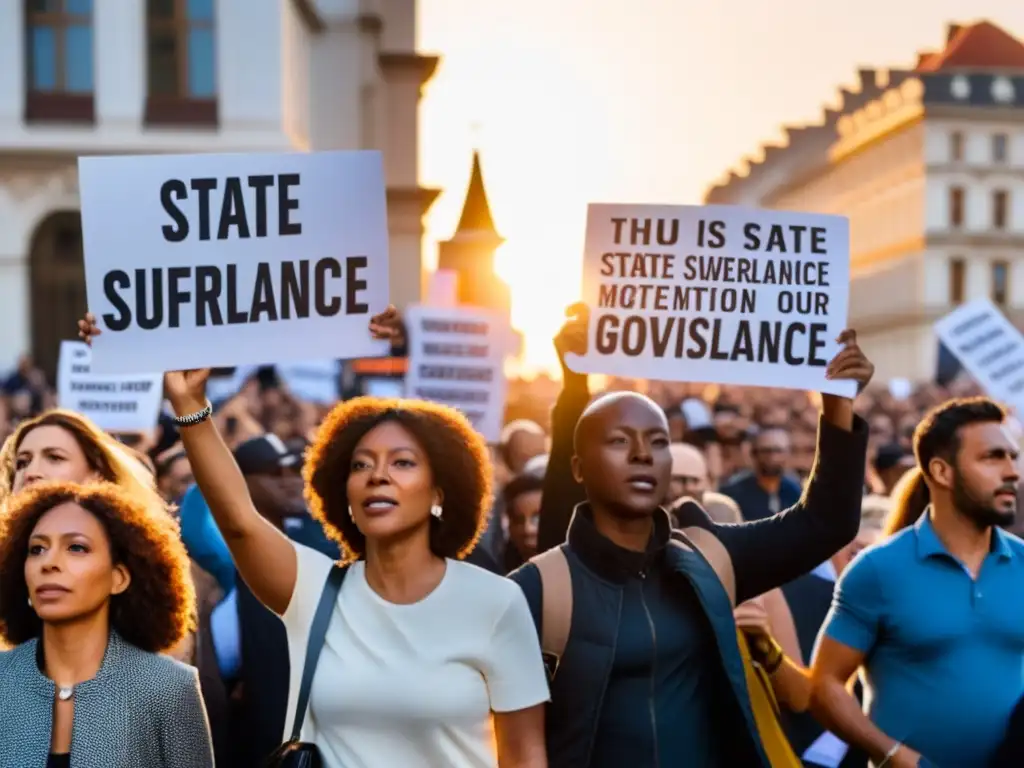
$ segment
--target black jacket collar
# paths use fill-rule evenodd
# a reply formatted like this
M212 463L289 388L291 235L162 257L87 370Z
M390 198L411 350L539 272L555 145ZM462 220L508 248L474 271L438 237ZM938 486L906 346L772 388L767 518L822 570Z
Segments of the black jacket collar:
M631 551L618 546L598 532L594 524L592 509L587 501L576 506L568 529L567 542L569 547L580 559L586 567L605 580L617 583L623 583L630 578L645 574L661 559L671 534L671 527L668 513L660 508L654 511L654 528L646 550L642 552Z

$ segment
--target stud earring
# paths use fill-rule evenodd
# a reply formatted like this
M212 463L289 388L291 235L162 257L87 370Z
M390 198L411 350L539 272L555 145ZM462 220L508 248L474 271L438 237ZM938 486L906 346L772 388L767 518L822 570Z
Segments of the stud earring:
M442 518L443 510L440 504L433 504L430 511L432 516L439 520Z

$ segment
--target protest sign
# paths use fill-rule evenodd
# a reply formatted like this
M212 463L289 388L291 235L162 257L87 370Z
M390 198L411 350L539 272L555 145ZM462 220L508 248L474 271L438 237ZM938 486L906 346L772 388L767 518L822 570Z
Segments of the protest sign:
M406 325L409 336L409 364L406 376L406 393L408 397L434 401L457 408L464 413L476 429L491 443L498 440L503 422L507 389L504 368L509 336L508 322L496 313L469 307L431 307L416 304L406 310Z
M1024 337L992 302L986 299L980 299L961 306L938 321L934 328L939 339L990 396L1015 408L1018 413L1024 413Z
M835 341L846 326L849 294L849 224L844 217L725 206L684 206L591 204L588 211L583 273L582 300L591 308L587 355L567 355L567 365L576 372L669 381L690 381L806 389L846 396L855 394L855 382L826 380L825 368L840 348Z
M59 406L86 415L102 429L113 432L135 432L151 430L156 426L163 397L162 374L97 375L91 372L92 351L87 344L77 341L62 341L59 354L57 382Z
M382 161L379 152L326 152L320 153L81 157L79 168L88 305L103 332L94 342L94 366L103 373L245 365L325 358L371 357L388 353L387 342L372 341L367 329L369 318L388 304L388 242Z

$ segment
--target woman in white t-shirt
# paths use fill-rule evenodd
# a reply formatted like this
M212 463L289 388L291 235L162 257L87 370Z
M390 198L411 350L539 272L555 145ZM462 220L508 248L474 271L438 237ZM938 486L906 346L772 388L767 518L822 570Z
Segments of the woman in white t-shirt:
M338 598L314 680L302 739L318 745L327 768L546 768L543 717L549 690L536 631L523 594L515 583L460 561L474 546L485 525L490 502L491 471L486 444L458 411L426 402L361 398L339 404L322 423L304 470L311 511L343 546L350 564ZM257 513L237 465L214 425L205 391L209 370L167 373L164 390L177 415L190 423L179 431L201 491L229 547L238 570L256 597L282 618L287 631L291 671L287 734L290 730L313 615L333 562L327 556L295 543ZM383 336L398 318L394 310L373 319L370 329ZM89 316L82 326L83 337L99 333Z

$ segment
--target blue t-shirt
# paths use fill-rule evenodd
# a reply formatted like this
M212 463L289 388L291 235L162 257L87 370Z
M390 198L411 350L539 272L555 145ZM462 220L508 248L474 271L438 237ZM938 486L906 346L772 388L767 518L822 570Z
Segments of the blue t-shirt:
M179 506L181 537L191 558L202 568L213 576L226 594L230 593L235 586L236 572L231 554L224 538L218 528L211 512L197 485L193 484L186 492ZM336 543L327 538L321 525L307 515L284 519L284 533L293 540L322 552L335 559L340 558L340 550Z
M843 573L836 587L833 605L821 631L830 638L865 654L866 703L869 717L885 734L906 744L937 766L973 768L987 764L1004 736L1009 718L1024 688L1024 541L999 529L993 529L992 548L976 579L940 542L927 513L914 526L861 553Z
M185 493L179 506L179 516L182 539L191 558L204 570L214 576L222 590L227 594L234 588L235 576L235 567L225 540L218 528L210 510L197 485L193 484Z

